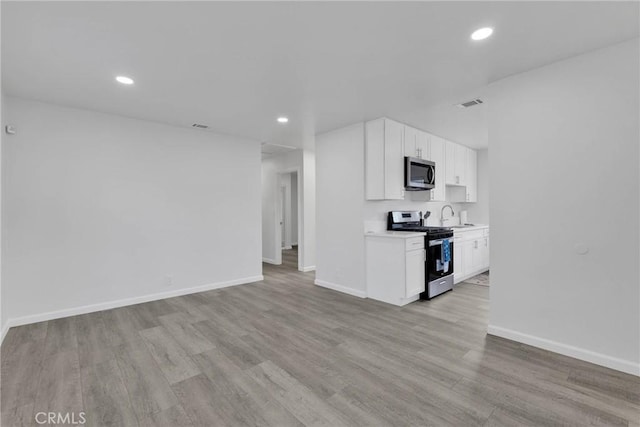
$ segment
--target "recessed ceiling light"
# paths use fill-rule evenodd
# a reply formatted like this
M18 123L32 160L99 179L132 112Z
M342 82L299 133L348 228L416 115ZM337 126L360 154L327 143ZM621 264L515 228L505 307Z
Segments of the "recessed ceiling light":
M132 85L134 82L134 80L129 77L123 76L118 76L115 78L119 83L127 85Z
M488 38L493 33L493 29L489 27L484 27L486 28L481 28L475 31L471 34L471 39L476 40L482 40Z
M278 117L277 120L280 123L286 123L290 120L286 117Z

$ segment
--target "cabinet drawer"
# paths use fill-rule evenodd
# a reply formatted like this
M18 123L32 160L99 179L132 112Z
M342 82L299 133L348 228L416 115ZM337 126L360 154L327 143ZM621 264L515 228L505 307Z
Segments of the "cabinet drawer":
M484 237L484 234L482 229L479 230L467 231L466 231L455 234L454 235L454 242L463 241L467 241L479 239Z
M417 237L407 238L405 243L407 252L408 251L413 250L424 249L424 245L425 239L423 236L421 236Z

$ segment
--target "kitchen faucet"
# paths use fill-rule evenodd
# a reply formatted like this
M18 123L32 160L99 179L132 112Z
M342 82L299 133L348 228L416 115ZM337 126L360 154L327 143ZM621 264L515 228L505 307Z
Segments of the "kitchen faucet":
M444 211L446 207L450 208L451 212L451 216L452 218L455 214L453 209L451 205L447 204L448 205L444 205L441 210L441 224L444 225L445 220L444 215Z

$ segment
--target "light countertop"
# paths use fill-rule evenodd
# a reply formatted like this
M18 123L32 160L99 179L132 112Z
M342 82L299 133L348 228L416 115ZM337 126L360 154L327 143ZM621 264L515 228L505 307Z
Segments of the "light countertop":
M423 237L427 234L424 232L416 232L394 231L383 231L381 232L366 232L364 236L377 237L383 237L390 238L405 239L415 237Z
M455 233L471 231L489 228L489 225L483 224L477 224L472 226L461 228L455 228L451 227L454 232Z

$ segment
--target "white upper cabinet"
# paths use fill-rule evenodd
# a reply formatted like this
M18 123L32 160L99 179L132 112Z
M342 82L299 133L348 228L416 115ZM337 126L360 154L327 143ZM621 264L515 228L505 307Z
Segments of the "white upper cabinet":
M446 167L445 160L445 140L439 137L433 135L429 135L429 155L427 159L435 162L435 188L430 191L430 201L445 201L446 192L445 179L445 171Z
M448 141L446 141L446 151L445 155L446 165L446 175L445 177L447 185L466 185L466 155L468 149L464 146Z
M405 195L404 180L404 157L415 157L435 162L435 188L428 191L428 201L477 202L477 153L473 150L428 133L386 118L381 118L365 123L365 192L367 200L404 200Z
M418 130L416 138L416 149L419 158L424 159L429 159L429 145L430 135L424 131Z
M429 134L423 131L413 128L409 126L405 126L404 135L404 156L410 157L414 157L423 159L427 159L429 154Z
M465 202L477 202L477 152L472 149L467 149L466 158L466 171L465 175L466 181L466 193Z
M477 202L477 151L446 140L445 145L445 182L447 186L447 195L448 201L455 202Z
M365 123L365 191L367 200L387 200L404 199L404 139L405 125L385 118L382 118Z
M418 152L416 143L417 139L417 134L418 130L409 126L405 126L404 135L404 156L413 157L418 157Z
M462 185L466 185L467 183L466 175L467 163L466 159L467 157L468 148L464 146L456 144L455 149L455 177L457 184Z
M445 183L448 185L456 185L455 165L456 149L456 144L449 141L445 141Z

